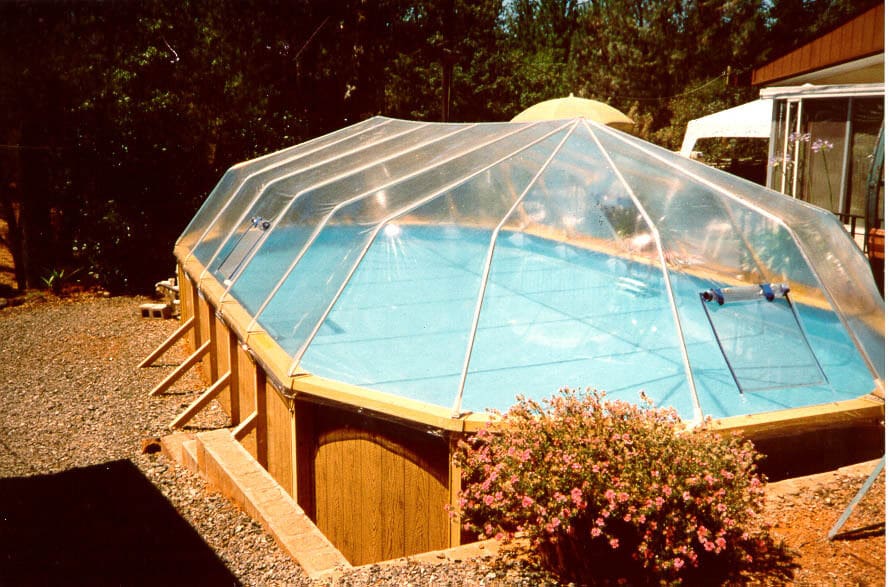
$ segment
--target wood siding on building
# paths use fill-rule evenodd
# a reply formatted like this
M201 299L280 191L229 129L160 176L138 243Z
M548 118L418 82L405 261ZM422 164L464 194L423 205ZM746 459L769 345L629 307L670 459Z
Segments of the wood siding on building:
M752 85L761 85L870 56L884 52L884 4L880 3L852 20L809 43L755 70L752 75Z

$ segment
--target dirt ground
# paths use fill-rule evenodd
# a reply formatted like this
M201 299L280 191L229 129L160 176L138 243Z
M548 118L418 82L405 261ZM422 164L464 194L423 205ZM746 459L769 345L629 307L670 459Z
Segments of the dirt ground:
M877 462L871 461L824 473L772 483L767 486L766 516L773 526L773 533L795 552L799 566L794 585L861 585L874 586L886 584L885 503L885 472L881 473L833 540L828 540L828 533L874 470ZM15 287L12 259L0 240L0 292L14 292ZM5 236L5 226L0 222L0 237Z
M838 521L846 508L875 469L878 461L870 461L829 472L767 484L766 516L773 526L773 536L783 540L797 555L799 566L794 585L864 585L873 586L886 584L885 500L885 472L881 472L871 487L854 509L833 540L828 540L828 533Z

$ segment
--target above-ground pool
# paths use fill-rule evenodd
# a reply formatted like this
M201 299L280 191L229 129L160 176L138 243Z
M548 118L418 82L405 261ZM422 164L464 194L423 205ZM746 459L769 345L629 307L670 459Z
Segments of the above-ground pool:
M673 407L687 423L743 433L767 454L771 469L787 474L785 465L866 448L867 459L882 448L885 307L866 260L834 215L585 119L520 123L436 124L376 117L311 141L229 168L177 242L183 324L209 385L200 402L215 396L231 418L232 434L353 564L363 564L461 544L468 538L443 506L459 509L460 471L453 461L460 441L492 421L485 409L507 410L519 395L536 399L551 397L562 387L600 389L608 398Z
M264 330L290 359L287 377L308 374L451 410L452 417L510 407L517 395L543 399L563 387L600 389L609 397L638 402L643 392L656 406L673 406L684 419L719 418L802 407L862 396L880 388L883 378L883 304L864 258L832 214L688 160L608 128L582 120L516 124L427 124L376 118L304 144L231 168L177 243L184 261L193 258L203 266L202 276L216 281L250 316L244 331Z

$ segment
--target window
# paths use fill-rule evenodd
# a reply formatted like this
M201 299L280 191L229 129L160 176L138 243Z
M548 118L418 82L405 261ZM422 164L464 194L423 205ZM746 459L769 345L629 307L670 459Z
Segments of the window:
M774 96L776 105L770 151L767 186L835 213L862 245L866 224L867 196L867 180L873 163L878 134L883 124L884 108L882 96L864 95L839 96L834 93L825 96L807 97L804 89L785 96ZM882 225L882 219L867 219L870 225Z

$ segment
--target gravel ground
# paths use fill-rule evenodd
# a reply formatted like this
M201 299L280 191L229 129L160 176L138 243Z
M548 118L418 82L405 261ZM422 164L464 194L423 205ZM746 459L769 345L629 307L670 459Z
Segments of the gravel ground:
M49 298L0 309L0 541L0 585L214 585L235 584L263 586L286 585L546 585L544 576L508 557L422 564L371 565L325 581L312 582L257 524L221 496L208 490L203 480L156 452L142 452L146 442L169 433L168 425L204 388L196 373L187 374L162 397L149 397L148 392L186 356L180 344L151 368L137 370L136 365L176 329L176 321L142 319L137 309L143 298L106 298L84 295L63 299ZM795 583L805 584L830 576L832 584L884 584L885 515L882 489L874 490L845 530L865 527L846 540L827 543L823 536L867 475L866 471L851 480L841 476L771 498L768 510L777 523L778 534L799 551L802 568ZM198 430L228 426L228 418L213 403L192 422ZM157 494L174 519L162 518L163 511L142 512L127 491L132 489L143 499ZM193 534L187 555L163 544L182 536L170 530L178 524ZM106 472L122 474L114 488L74 483L85 476L94 480ZM179 574L152 581L152 565L171 568ZM106 509L106 525L97 524L93 533L65 526L89 526ZM80 518L65 509L68 502L86 513ZM109 555L130 573L106 564ZM134 540L123 527L142 529ZM102 506L118 498L120 510ZM77 541L94 540L77 550ZM98 494L92 497L74 495L84 491ZM145 550L157 550L153 558Z
M3 481L74 471L103 464L109 470L122 460L131 463L160 492L222 562L236 584L263 586L314 584L256 523L217 493L209 492L203 480L157 452L143 454L143 443L169 433L168 423L199 395L203 385L193 372L179 380L166 395L151 398L148 393L186 354L178 344L153 367L137 370L136 365L176 329L176 321L144 319L139 316L138 305L150 300L130 297L104 298L86 295L60 300L53 298L0 309L0 387L3 396L0 411L0 549L12 545L6 561L26 555L15 552L16 535L3 525L11 512L4 510ZM430 585L541 584L541 576L519 568L492 570L490 561L476 560L458 563L416 564L366 567L317 584L352 585ZM193 421L196 428L212 428L229 425L228 418L213 404ZM63 553L48 548L40 555L26 560L36 565L58 565ZM112 568L107 576L95 575L74 584L119 583L120 574ZM15 583L44 584L20 568ZM4 557L0 552L0 585L4 582ZM130 576L122 582L143 583ZM101 506L87 502L87 509ZM194 577L182 583L196 584Z
M0 414L0 478L20 477L54 473L124 460L130 461L166 497L243 585L299 585L309 583L303 573L250 518L217 494L208 492L203 480L156 453L143 454L143 441L169 433L168 423L198 395L200 383L195 377L185 377L164 397L150 397L148 393L172 367L136 369L136 365L176 328L175 322L139 318L138 304L149 300L134 298L84 298L24 305L0 310L0 383L4 392ZM228 424L218 407L197 423L203 427ZM46 552L46 563L52 563L53 552Z

